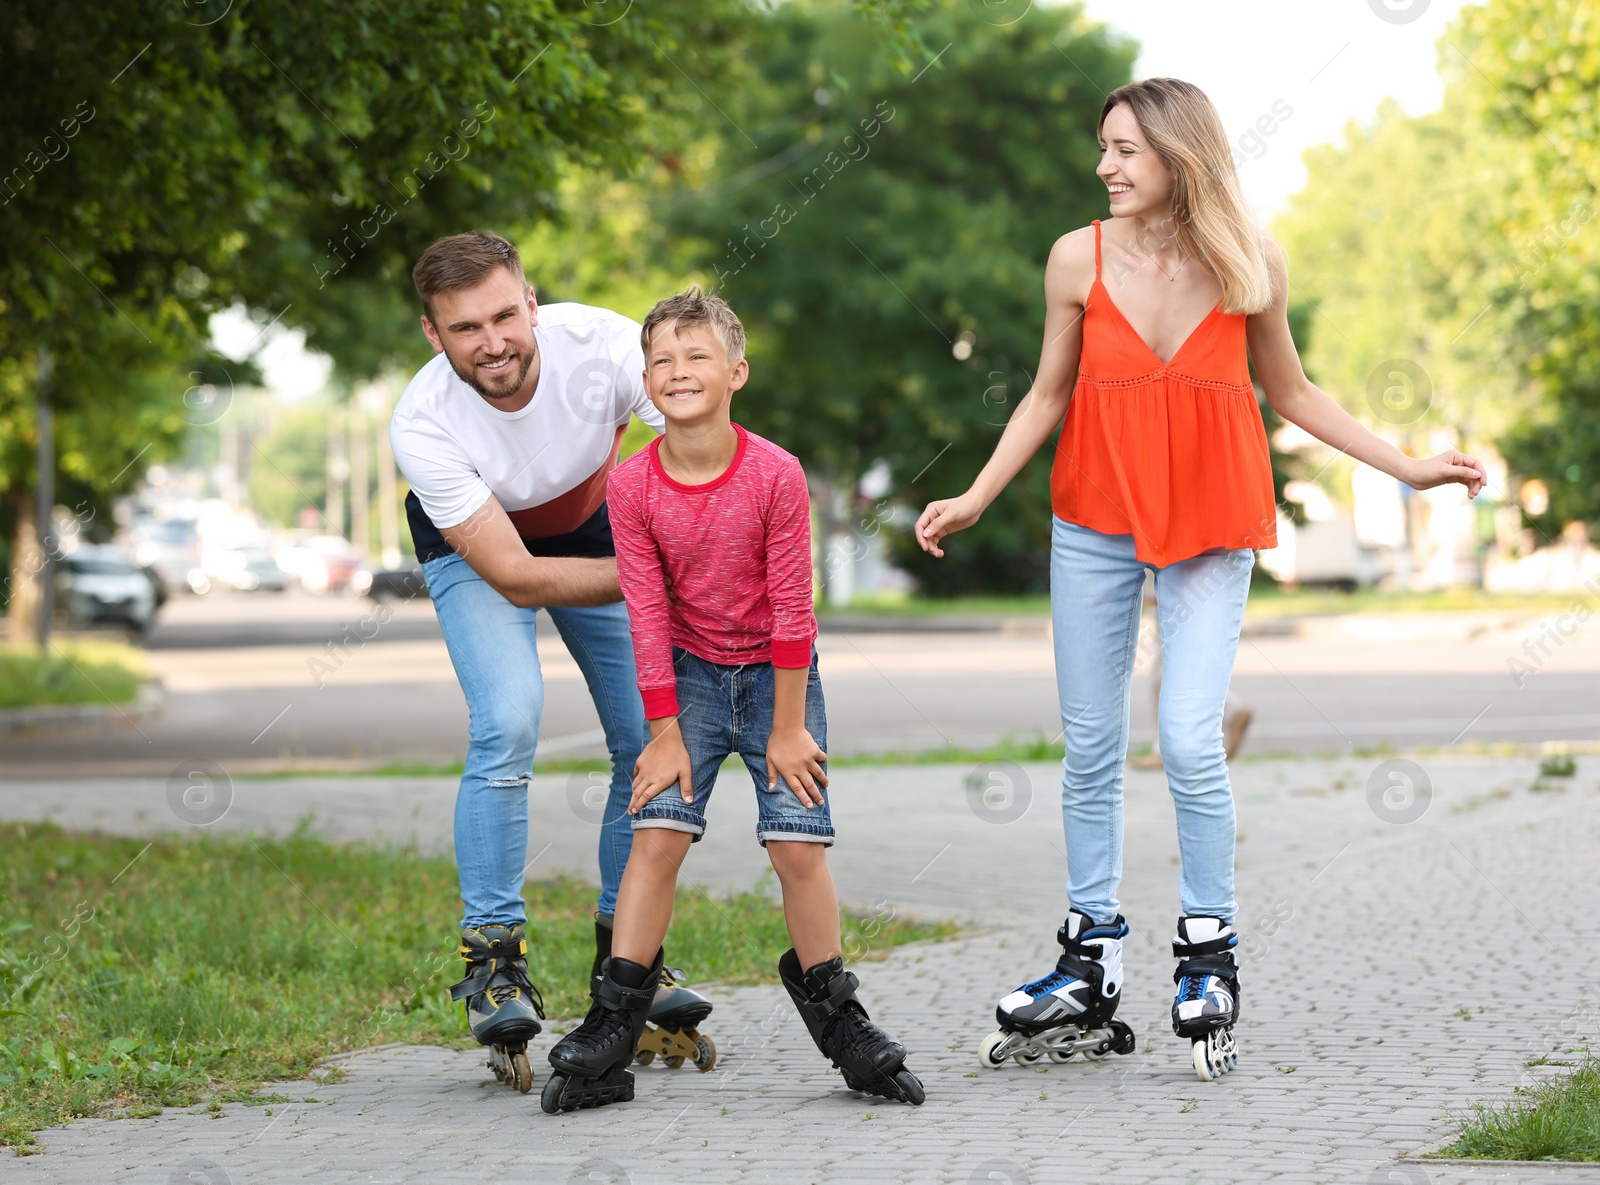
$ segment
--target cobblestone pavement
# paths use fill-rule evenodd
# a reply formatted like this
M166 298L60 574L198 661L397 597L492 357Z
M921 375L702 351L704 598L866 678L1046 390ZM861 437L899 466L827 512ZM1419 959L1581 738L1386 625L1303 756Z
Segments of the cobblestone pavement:
M832 856L843 899L862 908L959 918L970 927L957 941L911 947L857 963L868 1007L907 1044L929 1095L921 1109L851 1095L816 1054L779 986L708 990L718 1007L707 1027L722 1055L713 1073L640 1069L635 1103L557 1118L491 1080L476 1053L398 1046L342 1057L342 1081L302 1081L267 1088L297 1101L267 1107L228 1105L222 1117L177 1110L149 1120L87 1120L41 1134L42 1154L0 1161L4 1182L630 1182L634 1185L686 1182L1339 1182L1600 1181L1600 1167L1462 1165L1404 1159L1448 1143L1456 1114L1554 1070L1542 1063L1594 1045L1600 1020L1599 759L1581 757L1576 777L1536 781L1535 757L1418 756L1409 768L1397 758L1239 762L1234 770L1241 836L1238 859L1244 958L1240 1069L1217 1083L1199 1083L1167 1023L1177 856L1170 803L1159 771L1130 770L1124 910L1132 924L1122 1016L1138 1031L1138 1052L1101 1063L980 1071L974 1056L1000 994L1053 965L1064 872L1054 766L839 768L832 797L841 839ZM330 832L447 842L451 784L437 780L239 781L221 826L286 827L313 805ZM0 815L135 832L175 827L164 781L0 783ZM729 770L685 877L714 888L751 885L762 868L745 774ZM536 778L532 806L534 869L592 869L587 778ZM542 1083L549 1033L530 1052Z

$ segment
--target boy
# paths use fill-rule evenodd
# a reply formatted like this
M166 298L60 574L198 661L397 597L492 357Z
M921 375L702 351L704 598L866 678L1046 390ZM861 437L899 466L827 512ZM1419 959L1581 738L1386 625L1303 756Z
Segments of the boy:
M920 1105L923 1085L904 1065L904 1048L871 1022L855 995L856 977L843 970L837 900L824 853L834 834L826 798L825 714L815 655L808 497L803 470L794 456L730 422L730 398L748 379L743 326L726 303L695 288L658 303L643 323L646 393L665 418L665 436L613 471L608 496L621 587L629 609L640 689L652 738L636 764L630 804L636 841L619 892L611 957L593 983L594 1007L582 1024L550 1050L553 1074L542 1094L543 1110L553 1113L633 1098L632 1061L662 964L660 947L670 921L678 868L705 828L705 806L723 760L737 751L753 776L759 800L758 841L766 848L782 887L786 922L794 947L780 958L779 973L819 1050L841 1069L849 1088Z

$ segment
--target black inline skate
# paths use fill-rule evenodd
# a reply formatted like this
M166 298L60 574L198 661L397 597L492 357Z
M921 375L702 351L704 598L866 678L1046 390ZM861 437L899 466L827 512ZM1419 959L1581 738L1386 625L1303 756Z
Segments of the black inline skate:
M856 996L857 976L844 970L842 960L837 957L803 971L793 948L780 957L779 974L818 1049L841 1071L848 1089L920 1106L926 1097L922 1083L904 1064L906 1054L902 1046L871 1021Z
M593 1006L580 1026L557 1042L548 1055L553 1072L541 1094L541 1107L549 1114L599 1106L634 1099L634 1077L629 1068L645 1029L646 1021L664 967L660 952L650 967L617 957L608 958L592 985Z
M527 1094L534 1079L526 1054L527 1041L541 1031L540 1022L545 1016L541 994L527 975L525 928L520 925L490 925L462 930L460 951L465 967L465 978L451 987L451 998L465 1001L466 1016L474 1038L491 1051L488 1066L498 1079Z
M649 1065L659 1056L668 1069L678 1069L687 1060L702 1072L708 1072L715 1066L717 1053L714 1042L697 1028L713 1011L713 1003L684 984L685 974L681 969L664 966L647 1020L647 1026L634 1058L638 1065ZM596 952L591 978L598 977L605 961L611 954L612 920L597 913L595 926Z
M1175 1035L1192 1040L1193 1065L1200 1080L1209 1082L1237 1067L1237 1047L1233 1029L1238 1019L1240 990L1234 948L1239 938L1230 925L1218 917L1185 915L1178 922L1172 950L1179 962L1174 974L1176 990L1172 1013Z
M1009 1057L1024 1065L1033 1065L1046 1058L1062 1064L1081 1052L1087 1060L1097 1060L1111 1053L1126 1055L1135 1050L1135 1034L1126 1023L1114 1017L1123 980L1122 941L1129 931L1125 919L1119 915L1112 923L1099 925L1077 910L1070 911L1056 938L1064 950L1053 971L1041 979L1024 984L1001 1000L995 1010L1000 1029L984 1039L977 1054L983 1068L999 1069Z

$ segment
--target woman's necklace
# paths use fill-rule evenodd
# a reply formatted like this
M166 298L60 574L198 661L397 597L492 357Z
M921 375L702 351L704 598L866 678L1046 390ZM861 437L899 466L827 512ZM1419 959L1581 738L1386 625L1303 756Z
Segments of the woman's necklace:
M1170 274L1166 272L1154 255L1152 254L1152 261L1156 263L1158 270L1171 282L1175 281L1189 260L1186 256L1176 270Z

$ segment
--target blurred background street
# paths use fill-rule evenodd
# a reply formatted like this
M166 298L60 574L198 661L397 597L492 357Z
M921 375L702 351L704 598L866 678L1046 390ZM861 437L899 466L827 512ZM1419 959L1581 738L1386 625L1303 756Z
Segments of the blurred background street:
M113 773L167 774L185 760L212 759L239 774L277 770L382 769L405 765L446 768L466 752L467 712L429 603L290 593L270 597L220 592L174 599L144 639L148 668L166 692L160 714L140 722L112 713L93 730L46 730L0 737L0 758L9 776L44 777ZM1559 614L1509 608L1447 613L1350 613L1310 617L1250 616L1234 677L1234 696L1254 713L1241 755L1296 754L1348 755L1362 750L1583 740L1600 733L1600 636L1580 632L1520 683L1507 664ZM929 617L825 613L819 649L830 714L830 750L837 757L1054 743L1060 730L1048 618L1039 614L947 614ZM580 673L547 619L541 617L540 660L547 688L539 760L604 756L603 734ZM1134 680L1132 741L1135 751L1155 738L1151 680L1143 673Z

